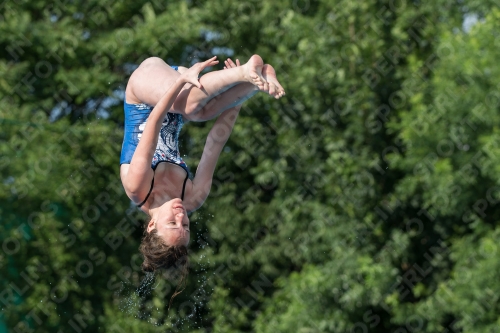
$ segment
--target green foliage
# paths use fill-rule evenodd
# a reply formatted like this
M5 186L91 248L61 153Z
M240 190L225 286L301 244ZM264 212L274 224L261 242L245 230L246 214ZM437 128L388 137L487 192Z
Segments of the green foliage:
M498 327L498 241L500 90L499 47L500 11L492 1L395 2L391 1L169 1L64 1L55 3L41 0L4 2L0 14L0 240L0 304L8 332L125 332L204 331L310 332L492 332ZM245 105L217 168L212 193L203 208L192 215L191 272L186 290L167 308L178 278L170 271L156 278L150 296L135 293L143 278L137 249L146 217L131 206L119 182L119 156L123 131L122 93L132 69L148 56L160 56L170 64L187 65L216 53L221 61L229 55L243 61L256 52L275 68L288 94L278 102L261 93ZM211 123L189 123L183 128L181 149L192 170L198 163ZM470 29L463 24L474 17L478 22Z

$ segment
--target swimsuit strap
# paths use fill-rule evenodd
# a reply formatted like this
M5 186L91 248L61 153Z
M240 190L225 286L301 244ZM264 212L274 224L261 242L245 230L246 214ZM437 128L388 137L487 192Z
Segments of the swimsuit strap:
M152 191L154 184L154 174L152 180L150 189L146 197L143 202L142 202L138 205L139 209L148 199ZM187 181L189 177L189 174L185 169L186 173L186 178L184 179L182 191L181 198L184 202L185 186Z
M186 183L188 179L188 172L186 172L186 177L183 184L182 192L181 196L181 200L184 201L185 187Z
M146 197L143 202L138 205L138 207L141 207L148 199L152 191L154 183L154 175L152 180L150 189Z

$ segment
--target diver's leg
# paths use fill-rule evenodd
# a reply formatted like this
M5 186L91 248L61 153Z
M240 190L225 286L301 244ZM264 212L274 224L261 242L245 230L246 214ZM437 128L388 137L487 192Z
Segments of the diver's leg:
M174 104L173 110L188 116L197 114L210 100L237 85L243 83L248 83L252 84L260 90L268 92L268 84L263 78L262 73L262 69L264 65L261 57L257 55L253 55L246 64L241 66L218 71L211 72L204 75L200 78L202 89L190 85L183 90L179 95Z
M262 74L263 62L260 56L254 54L245 65L229 69L207 73L200 78L201 89L187 83L179 94L172 108L172 112L180 113L185 116L196 114L207 104L209 100L240 83L247 82L254 84L258 89L266 91L268 90L267 82L263 79ZM176 71L167 64L161 59L156 57L145 59L131 76L126 89L126 101L129 103L144 103L154 106L181 74Z
M260 91L256 86L250 83L241 83L216 96L211 99L196 113L185 116L187 120L194 121L206 121L216 117L226 110L236 106L240 105L258 92Z
M180 75L177 71L172 68L160 58L153 57L144 60L132 74L127 85L125 95L126 102L134 104L144 103L153 106L155 106L168 89L171 87Z

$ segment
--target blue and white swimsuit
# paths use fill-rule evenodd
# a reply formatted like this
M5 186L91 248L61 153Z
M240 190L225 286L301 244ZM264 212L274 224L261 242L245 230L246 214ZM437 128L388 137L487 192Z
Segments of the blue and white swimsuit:
M184 193L184 187L189 175L189 170L186 164L181 158L179 150L179 142L178 137L184 123L183 115L168 112L163 121L161 129L158 137L158 141L151 164L152 169L155 170L160 162L165 162L175 164L180 166L186 171L187 175L184 184L181 199L183 199ZM139 104L130 104L124 101L125 124L124 129L124 137L120 159L120 164L129 164L131 161L145 127L148 118L153 108L154 107L143 103ZM154 184L154 178L153 178L150 190L145 200L138 206L142 206L149 196ZM176 70L178 66L170 66Z

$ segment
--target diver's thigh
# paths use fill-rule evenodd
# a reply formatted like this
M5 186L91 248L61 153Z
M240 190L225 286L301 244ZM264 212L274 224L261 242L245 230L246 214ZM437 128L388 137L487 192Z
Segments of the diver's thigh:
M126 94L126 99L128 103L145 103L152 106L156 105L157 103L164 94L173 84L180 74L159 58L153 57L144 60L131 76L127 85Z

